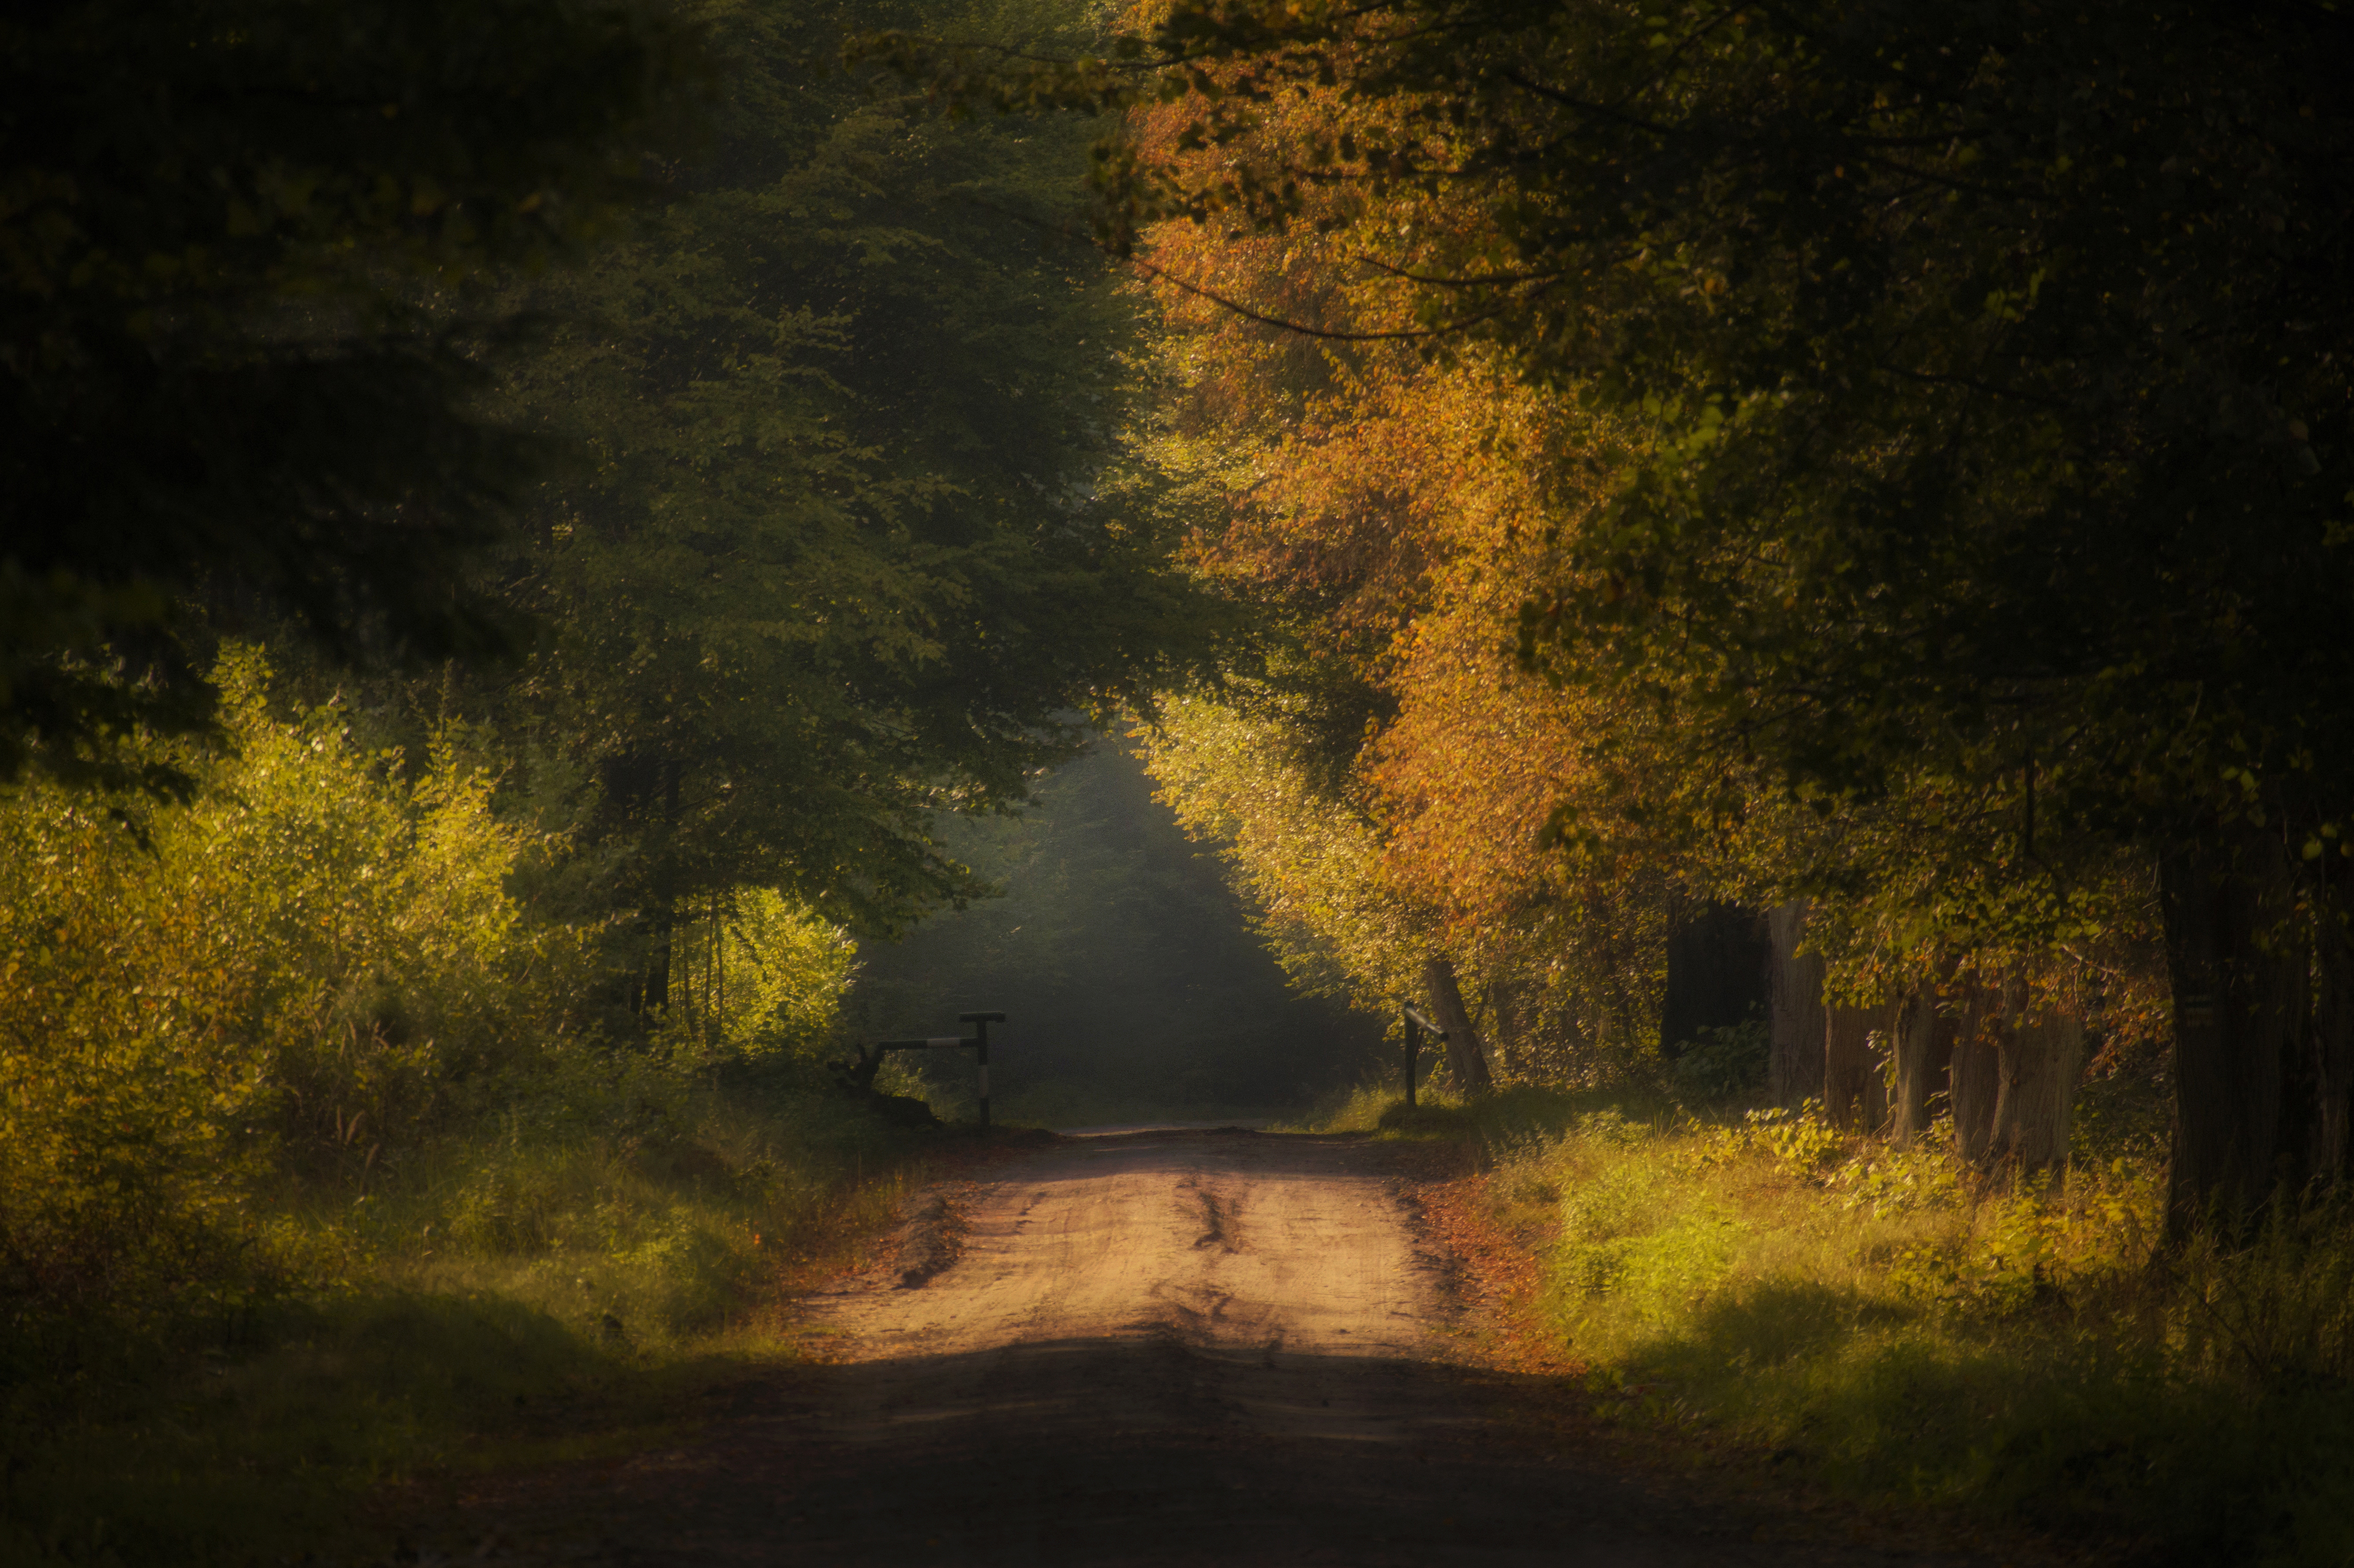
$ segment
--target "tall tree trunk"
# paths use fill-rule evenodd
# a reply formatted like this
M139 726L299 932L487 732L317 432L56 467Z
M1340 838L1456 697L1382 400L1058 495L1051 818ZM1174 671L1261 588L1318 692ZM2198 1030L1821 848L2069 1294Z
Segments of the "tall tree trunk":
M1984 1165L1993 1140L1996 1106L2000 1094L2001 1065L1995 1033L2000 1022L1999 998L1973 976L1965 991L1961 1016L1956 1022L1948 1075L1949 1095L1959 1155L1972 1165Z
M2314 1176L2332 1183L2345 1180L2354 1159L2354 1135L2349 1135L2349 1109L2354 1104L2354 943L2334 904L2325 904L2316 923L2316 991L2311 1033L2315 1118L2311 1160Z
M2002 1024L1996 1032L1999 1088L1985 1164L2010 1174L2049 1170L2064 1173L2075 1093L2084 1065L2084 1033L2081 1017L2055 1007L2031 1008L2025 981L2013 977L2004 987Z
M1667 942L1667 974L1659 1040L1662 1054L1674 1055L1707 1029L1733 1027L1768 1011L1774 949L1765 916L1729 904L1712 900L1694 908L1673 925Z
M1498 1061L1508 1079L1522 1079L1529 1075L1527 1054L1527 1022L1521 994L1522 988L1518 982L1500 980L1488 986L1489 1014Z
M1883 1068L1893 1009L1887 1005L1864 1007L1835 1002L1829 1007L1825 1040L1824 1099L1827 1116L1835 1127L1871 1133L1881 1131L1887 1119L1887 1097Z
M1925 980L1910 992L1899 1009L1892 1043L1895 1054L1895 1082L1890 1125L1890 1139L1900 1147L1910 1147L1931 1125L1934 1097L1946 1086L1954 1053L1955 1022L1939 1008L1939 987Z
M649 920L652 937L642 995L643 1011L653 1012L665 1011L671 1003L676 925L676 887L679 881L674 842L681 804L682 767L675 759L658 763L664 862L655 873ZM634 765L628 772L642 774L642 768Z
M1594 1043L1584 1022L1574 1008L1563 1007L1557 1013L1562 1054L1567 1063L1581 1077L1591 1070Z
M1469 1097L1492 1093L1493 1085L1488 1070L1481 1042L1464 1002L1451 959L1437 955L1425 960L1425 980L1435 1021L1447 1032L1447 1056L1458 1091Z
M2293 895L2285 852L2275 834L2258 829L2215 830L2159 856L2159 885L2174 1003L2176 1110L2168 1206L2168 1237L2178 1240L2212 1218L2234 1231L2254 1214L2282 1177L2284 1063L2300 1035L2307 959L2304 944L2289 940Z
M1823 999L1825 963L1819 956L1797 952L1808 910L1805 901L1792 901L1773 910L1767 917L1771 949L1769 1095L1774 1104L1794 1109L1822 1094L1827 1021Z
M672 908L666 903L654 909L652 917L652 942L649 951L643 995L645 1012L661 1012L668 1008L671 999L671 977L675 920Z
M2316 1033L2314 936L2308 912L2300 911L2289 940L2295 954L2295 968L2282 976L2280 1004L2285 1023L2283 1037L2280 1131L2275 1160L2276 1179L2302 1192L2320 1172L2319 1160L2323 1127L2321 1064Z

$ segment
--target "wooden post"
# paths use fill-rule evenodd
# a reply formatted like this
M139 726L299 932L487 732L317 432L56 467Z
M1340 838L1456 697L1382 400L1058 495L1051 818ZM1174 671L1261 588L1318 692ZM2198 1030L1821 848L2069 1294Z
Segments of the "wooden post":
M1416 1017L1409 1008L1405 1014L1405 1056L1404 1063L1405 1104L1410 1110L1416 1107L1416 1072L1419 1044Z
M898 1050L975 1048L979 1105L979 1126L984 1133L991 1128L991 1099L988 1068L988 1023L1005 1022L1006 1015L1001 1012L973 1012L960 1014L960 1021L976 1025L974 1037L929 1037L923 1039L878 1043L875 1051L878 1065L881 1053ZM870 1085L874 1069L866 1069Z
M977 1048L977 1077L979 1098L979 1120L981 1130L986 1133L991 1128L991 1102L989 1076L988 1023L1005 1022L1005 1015L1001 1012L972 1012L960 1015L960 1021L975 1024L976 1035L972 1043Z
M1409 1110L1415 1107L1415 1077L1421 1033L1426 1032L1442 1043L1449 1040L1448 1032L1436 1024L1412 1006L1404 1006L1402 1012L1405 1031L1406 1047L1405 1065L1406 1103Z

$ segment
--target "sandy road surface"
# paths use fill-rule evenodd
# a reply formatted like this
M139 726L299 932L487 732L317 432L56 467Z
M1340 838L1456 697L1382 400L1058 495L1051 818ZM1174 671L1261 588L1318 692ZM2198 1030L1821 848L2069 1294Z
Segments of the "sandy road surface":
M1956 1562L1756 1541L1755 1523L1542 1450L1512 1415L1531 1390L1446 1362L1441 1261L1419 1250L1384 1149L1346 1139L1184 1131L1066 1140L1007 1167L914 1233L901 1259L813 1304L839 1361L737 1390L734 1404L683 1450L509 1485L476 1506L497 1521L503 1557L606 1565L801 1564L1519 1564L1664 1565Z
M1288 1358L1419 1356L1438 1313L1426 1259L1417 1260L1390 1184L1350 1141L1194 1132L1079 1138L1004 1177L964 1209L961 1256L915 1289L900 1270L863 1280L817 1305L817 1322L844 1335L846 1355L861 1363L988 1351L1062 1340L1167 1340L1214 1357L1277 1364Z

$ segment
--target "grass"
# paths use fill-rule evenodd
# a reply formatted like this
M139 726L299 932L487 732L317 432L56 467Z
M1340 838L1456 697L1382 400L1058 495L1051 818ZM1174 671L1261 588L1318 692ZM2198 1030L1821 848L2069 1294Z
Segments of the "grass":
M854 1259L944 1145L883 1126L837 1098L708 1092L685 1097L628 1134L510 1122L498 1137L432 1147L357 1191L328 1182L288 1185L259 1227L304 1284L175 1336L77 1356L72 1372L13 1386L0 1452L0 1562L34 1565L249 1563L369 1549L363 1500L380 1487L426 1474L625 1449L649 1441L687 1390L801 1354L785 1307L796 1288Z
M1997 1184L1965 1169L1938 1139L1906 1152L1845 1137L1806 1116L1689 1113L1656 1093L1612 1097L1518 1088L1468 1105L1444 1100L1413 1110L1375 1091L1334 1107L1325 1127L1478 1144L1491 1224L1525 1238L1540 1258L1529 1316L1613 1418L1707 1434L1860 1499L2142 1544L2145 1561L2322 1565L2354 1560L2354 1215L2343 1202L2282 1207L2268 1230L2242 1250L2158 1248L2163 1165L2146 1137L2126 1134L2083 1150L2066 1181Z

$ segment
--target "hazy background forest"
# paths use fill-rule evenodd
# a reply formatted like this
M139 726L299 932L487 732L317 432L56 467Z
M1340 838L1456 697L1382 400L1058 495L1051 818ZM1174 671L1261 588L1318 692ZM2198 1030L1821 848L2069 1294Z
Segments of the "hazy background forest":
M0 1553L27 1562L242 1560L330 1536L384 1478L555 1451L567 1409L618 1410L703 1357L793 1354L792 1298L854 1255L915 1181L978 1148L964 1065L893 1057L868 1086L838 1066L859 1045L997 1009L1000 1121L1272 1118L1466 1146L1489 1213L1531 1256L1530 1333L1628 1419L1719 1437L1856 1497L2162 1544L2180 1561L2344 1563L2354 1551L2354 671L2342 633L2354 491L2348 23L2305 4L2050 15L2039 5L993 5L207 0L172 6L53 5L0 30ZM1445 1026L1421 1106L1399 1101L1400 1008Z

